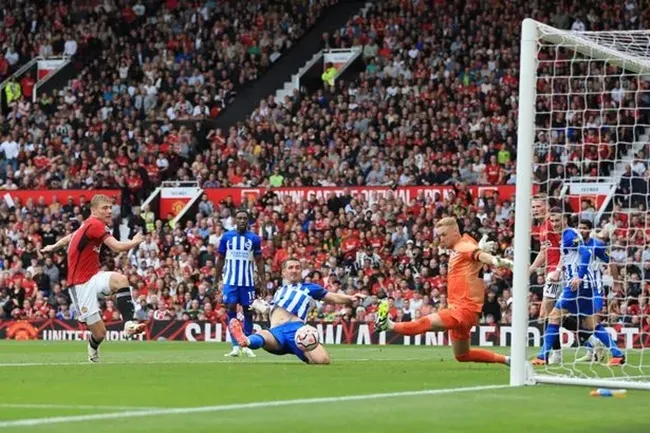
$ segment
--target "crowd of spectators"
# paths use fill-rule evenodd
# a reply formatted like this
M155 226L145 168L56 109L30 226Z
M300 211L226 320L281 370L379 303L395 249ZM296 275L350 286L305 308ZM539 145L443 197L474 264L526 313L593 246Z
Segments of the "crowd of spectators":
M408 204L395 196L372 203L348 195L326 201L296 202L268 190L251 208L253 229L261 234L270 290L278 286L281 259L296 254L309 269L305 276L331 290L363 291L372 296L352 308L317 308L313 319L372 321L378 298L390 298L393 318L407 321L446 306L447 251L440 249L431 229L436 219L448 214L458 217L466 231L479 238L484 232L499 242L500 253L512 257L513 202L497 203L493 197L472 197L466 184L516 184L515 159L519 30L521 19L527 15L563 28L626 29L644 25L647 13L633 0L617 5L593 1L567 2L559 7L516 1L484 3L477 0L424 3L386 0L374 3L366 17L356 17L343 29L323 37L326 47L363 45L364 72L313 94L297 93L279 105L271 98L262 102L244 125L208 134L208 148L189 159L194 129L172 130L169 125L146 127L146 120L189 118L204 94L209 104L262 71L275 50L292 40L282 23L297 18L272 8L269 16L249 10L226 11L254 19L260 28L249 34L209 6L164 8L143 29L133 31L105 54L106 59L118 58L119 71L112 72L104 59L93 65L72 84L58 103L49 102L54 116L42 115L50 123L39 139L48 144L58 137L59 153L35 145L35 155L58 160L46 168L48 174L61 170L59 182L68 186L116 186L120 181L114 170L136 174L162 165L179 180L199 180L204 187L252 186L453 185L455 192L448 198L418 197ZM195 219L173 229L166 221L152 222L146 209L130 218L132 227L145 227L148 239L131 255L107 256L106 263L127 273L138 293L138 318L221 319L224 311L214 266L216 246L223 231L232 228L233 203L211 203L206 196ZM79 224L84 206L57 209L21 203L14 209L0 208L4 269L0 290L5 315L17 317L72 315L61 291L66 264L61 254L39 260L38 247ZM624 282L609 281L611 323L646 320L650 265L643 264L650 250L627 241L615 243L613 256L617 264L631 260L639 266L623 266ZM571 168L570 159L577 137L554 130L560 126L595 132L606 141L617 134L604 128L608 118L579 118L538 120L540 166L566 168L537 174L539 180L590 175L593 166ZM483 269L488 290L483 323L510 323L511 281L510 271ZM620 211L618 240L633 229L640 239L648 235L647 221ZM536 320L544 275L531 275L530 318ZM313 9L301 14L295 28L305 29L327 3L311 2ZM601 99L593 104L614 104L625 118L629 99ZM14 141L24 140L36 122L25 120ZM137 182L124 190L135 204L142 186ZM16 161L26 165L8 173L27 173L32 156ZM22 174L9 176L11 185L28 186ZM224 58L242 58L235 75ZM607 141L603 160L627 149L612 149ZM137 45L142 37L154 35L151 44ZM579 211L593 216L594 207L584 206ZM97 183L101 173L115 182ZM592 106L564 105L566 111ZM542 79L539 83L542 95L549 90ZM41 185L51 183L52 175L44 175ZM625 123L625 134L638 134ZM224 37L210 39L211 31ZM212 40L217 50L206 50ZM106 315L116 314L107 304ZM614 82L604 95L617 88ZM538 99L541 108L550 102Z
M126 23L135 15L145 13L144 1L116 0L59 0L55 2L28 2L17 0L4 0L0 9L0 80L2 81L30 60L38 56L45 58L64 55L73 57L89 48L89 42L96 37L105 38L104 33L109 32L112 24L122 18Z

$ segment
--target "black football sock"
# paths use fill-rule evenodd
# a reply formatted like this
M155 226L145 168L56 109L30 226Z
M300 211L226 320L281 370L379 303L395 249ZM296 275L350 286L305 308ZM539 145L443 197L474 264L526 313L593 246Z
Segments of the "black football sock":
M122 316L122 320L125 322L133 320L134 316L134 304L133 304L131 291L129 287L125 287L118 290L116 296L116 300L117 308Z
M102 341L97 341L94 336L91 335L89 341L90 346L95 350L97 350Z

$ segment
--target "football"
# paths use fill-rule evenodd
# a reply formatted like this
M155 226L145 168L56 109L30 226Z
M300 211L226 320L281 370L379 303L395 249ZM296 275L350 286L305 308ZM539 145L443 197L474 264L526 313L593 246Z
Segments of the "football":
M318 332L313 326L305 325L298 329L295 335L295 343L302 351L307 352L314 350L319 344L319 339Z

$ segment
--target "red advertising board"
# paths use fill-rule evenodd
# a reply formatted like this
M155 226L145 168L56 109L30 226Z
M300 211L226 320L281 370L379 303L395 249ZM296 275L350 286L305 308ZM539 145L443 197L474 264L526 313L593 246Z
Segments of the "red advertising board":
M443 199L451 195L454 189L450 186L405 186L396 188L363 186L361 187L307 187L285 188L274 188L273 191L281 197L290 196L297 202L307 200L313 197L329 199L330 197L344 195L347 191L353 196L364 195L371 203L385 197L400 197L407 203L414 199L421 193L428 197ZM231 196L235 204L239 206L244 200L255 201L265 193L265 188L216 188L203 190L214 204ZM514 199L515 185L501 185L499 186L468 186L473 196L497 195L500 201Z
M19 199L22 204L26 203L30 197L37 204L42 196L47 204L51 204L55 196L60 204L66 204L69 197L73 198L75 204L79 203L80 197L84 196L89 202L95 194L102 194L111 197L115 197L118 199L118 203L121 202L121 192L119 189L111 190L73 190L71 189L67 190L10 190L2 193L3 198L7 195L13 200Z
M318 330L320 341L327 345L337 344L360 345L419 345L448 346L450 342L447 332L430 332L414 337L403 336L388 332L379 334L374 331L374 323L348 322L340 321L335 323L329 322L309 322ZM30 321L0 321L0 340L45 340L49 341L68 340L87 340L90 334L86 326L76 321L50 319ZM229 342L230 338L225 322L187 321L147 321L145 332L138 338L148 341L170 340L178 341ZM471 342L473 346L504 347L511 346L512 326L479 325L471 329ZM650 325L639 327L616 325L606 329L620 348L641 348L650 346ZM539 347L542 343L543 329L539 323L530 323L527 330L529 346ZM122 322L108 322L106 340L125 340L129 338L124 334ZM573 347L578 343L575 334L562 328L563 347ZM268 328L269 323L261 322L254 325L255 332Z

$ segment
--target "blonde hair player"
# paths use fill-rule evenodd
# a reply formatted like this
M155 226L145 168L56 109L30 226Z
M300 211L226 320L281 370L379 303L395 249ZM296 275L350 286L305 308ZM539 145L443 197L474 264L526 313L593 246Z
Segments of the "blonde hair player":
M111 234L109 227L111 220L112 199L104 195L95 195L92 199L90 205L91 214L76 231L62 238L54 244L41 249L43 253L51 252L67 245L68 272L67 277L68 289L73 302L80 314L78 320L86 324L91 333L88 345L88 361L94 363L99 362L99 346L106 336L106 327L101 318L98 298L105 297L115 294L117 306L124 322L124 332L130 335L142 333L146 325L137 323L134 319L134 306L128 278L119 272L107 272L101 270L99 254L102 244L116 252L126 252L138 246L145 238L138 232L131 241L118 241Z
M468 234L461 235L456 218L442 218L435 227L442 247L451 250L448 272L447 295L449 308L411 322L394 323L388 318L389 306L387 300L382 300L379 304L376 321L377 331L390 330L401 335L416 335L431 331L439 331L448 330L456 360L462 362L499 363L509 365L510 361L509 357L482 349L472 349L470 345L471 329L478 323L484 301L485 287L483 280L478 276L483 264L511 269L513 265L512 261L491 254L495 246L495 242L489 242L486 235L478 243Z

